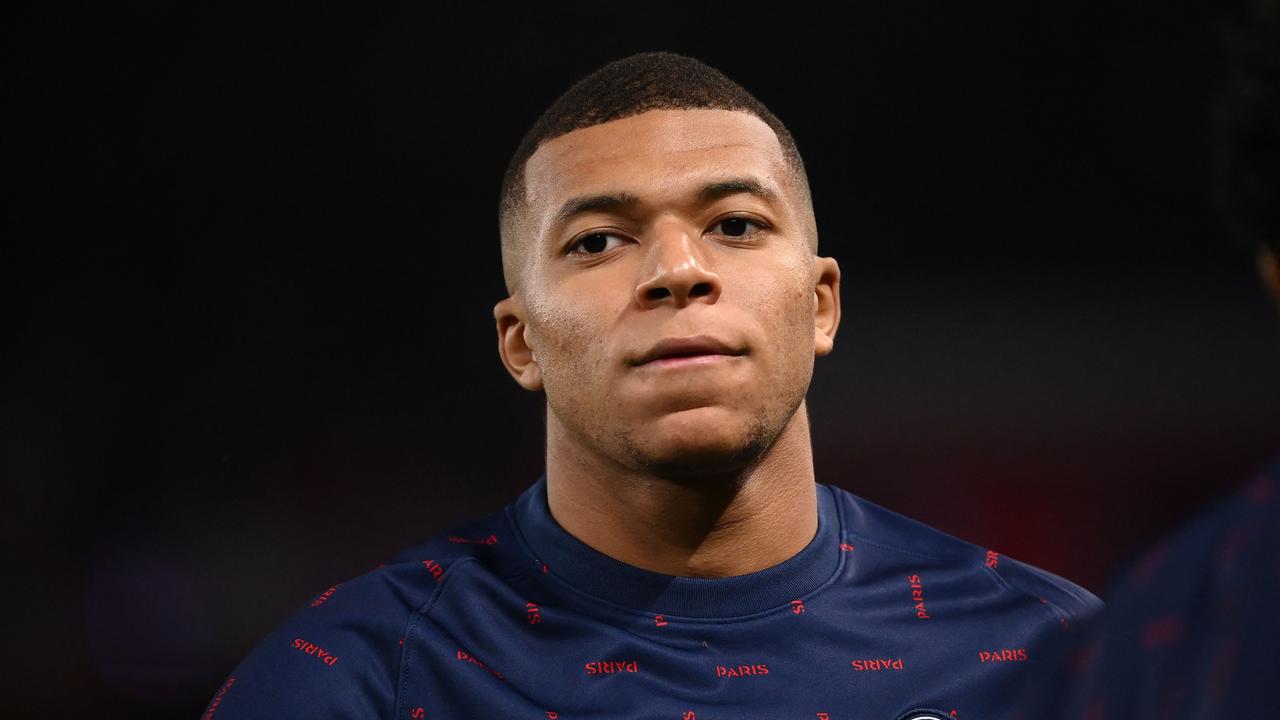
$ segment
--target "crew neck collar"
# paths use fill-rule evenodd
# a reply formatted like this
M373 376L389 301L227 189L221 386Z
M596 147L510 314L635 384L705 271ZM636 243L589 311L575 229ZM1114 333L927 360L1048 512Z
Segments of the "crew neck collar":
M787 605L819 588L837 572L841 557L839 546L843 520L831 488L817 484L818 528L814 538L796 554L781 563L753 573L721 578L697 578L657 573L618 561L588 546L565 530L551 515L547 499L547 481L545 473L509 506L507 513L546 574L608 604L642 612L689 618L729 618L750 615Z

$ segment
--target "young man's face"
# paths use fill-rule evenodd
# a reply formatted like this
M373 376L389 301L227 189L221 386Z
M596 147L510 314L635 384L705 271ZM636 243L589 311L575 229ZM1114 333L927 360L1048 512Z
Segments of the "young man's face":
M653 111L572 132L544 143L526 164L528 247L518 291L496 308L504 359L524 387L545 389L553 423L576 445L634 469L670 475L733 471L768 448L798 408L810 383L815 355L829 352L838 320L838 267L833 259L815 257L810 240L811 212L788 170L777 136L762 120L746 112L702 109Z

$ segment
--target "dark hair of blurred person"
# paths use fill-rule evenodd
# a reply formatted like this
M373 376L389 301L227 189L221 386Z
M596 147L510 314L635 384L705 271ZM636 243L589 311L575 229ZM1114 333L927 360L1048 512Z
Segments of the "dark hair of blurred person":
M1280 623L1274 615L1280 603L1280 453L1260 466L1238 489L1149 550L1116 585L1107 598L1107 609L1078 635L1078 641L1061 655L1061 664L1035 681L1013 718L1086 720L1280 717ZM1255 257L1261 280L1280 311L1280 0L1255 0L1246 17L1231 24L1224 36L1229 68L1214 106L1213 158L1215 199L1233 236Z

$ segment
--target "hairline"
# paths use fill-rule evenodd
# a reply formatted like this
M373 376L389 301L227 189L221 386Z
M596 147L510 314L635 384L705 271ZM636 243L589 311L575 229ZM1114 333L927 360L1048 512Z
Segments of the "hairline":
M692 106L669 108L649 108L601 122L574 128L566 132L542 138L521 164L511 184L510 192L502 196L500 219L500 242L504 279L508 295L515 296L521 291L523 270L527 263L522 260L517 264L512 256L526 254L533 238L519 236L528 234L528 203L527 164L545 143L580 130L658 110L720 110L745 113L758 119L767 126L775 138L795 194L803 210L809 210L804 222L806 241L816 255L818 242L816 224L812 207L812 196L803 162L793 140L791 149L764 116L750 108L736 107Z

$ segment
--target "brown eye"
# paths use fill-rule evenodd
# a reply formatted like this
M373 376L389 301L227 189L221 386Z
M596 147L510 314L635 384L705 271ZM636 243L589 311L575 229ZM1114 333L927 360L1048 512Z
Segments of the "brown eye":
M599 254L618 246L619 236L609 233L592 233L584 236L572 245L570 249L570 254ZM616 242L611 242L611 237Z
M722 228L722 234L733 237L742 237L751 234L747 226L754 226L763 230L764 226L760 223L741 217L730 217L720 221L717 225Z

